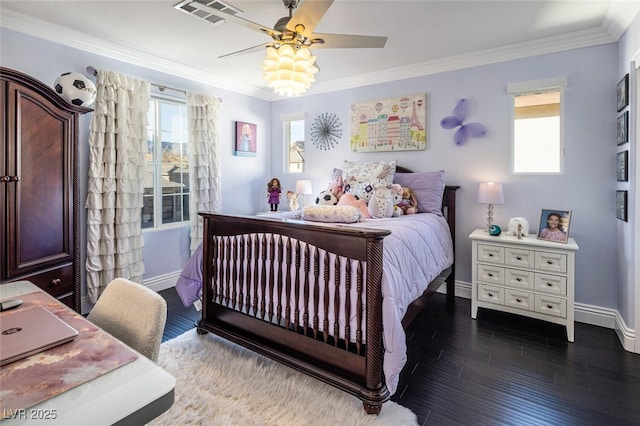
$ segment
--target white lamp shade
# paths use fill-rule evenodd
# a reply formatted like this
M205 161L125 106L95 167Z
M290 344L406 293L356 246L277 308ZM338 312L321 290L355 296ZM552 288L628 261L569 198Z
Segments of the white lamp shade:
M295 192L299 194L312 194L312 185L310 180L298 180L296 183L296 190Z
M487 182L489 183L480 183L479 187L478 196L478 202L486 204L504 204L504 198L503 191L501 183Z

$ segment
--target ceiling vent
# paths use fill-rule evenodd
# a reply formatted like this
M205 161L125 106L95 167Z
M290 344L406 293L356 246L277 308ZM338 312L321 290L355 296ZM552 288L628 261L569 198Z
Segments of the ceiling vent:
M185 0L173 6L176 9L205 20L215 25L224 23L226 20L215 15L210 11L213 9L232 15L236 15L244 13L243 11L227 3L217 0Z

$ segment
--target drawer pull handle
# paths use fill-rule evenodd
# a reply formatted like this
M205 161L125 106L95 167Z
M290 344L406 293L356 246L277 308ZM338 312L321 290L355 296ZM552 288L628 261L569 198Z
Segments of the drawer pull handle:
M493 257L493 253L488 253L489 258L490 257Z
M61 283L61 279L57 278L56 279L52 279L51 281L51 285L53 286L57 286Z
M493 273L489 273L487 274L489 277L493 277Z
M553 307L552 305L548 304L547 303L547 308L550 309L554 308Z
M515 300L519 303L520 303L523 301L519 298L518 298Z
M522 280L522 278L518 277L517 276L516 281L521 282Z
M552 287L554 285L550 282L548 282L546 283L548 287Z
M488 294L489 297L493 297L493 295L490 291Z
M547 264L552 265L555 263L551 260L549 260L548 259Z
M516 259L518 260L522 260L522 257L521 256L517 256Z

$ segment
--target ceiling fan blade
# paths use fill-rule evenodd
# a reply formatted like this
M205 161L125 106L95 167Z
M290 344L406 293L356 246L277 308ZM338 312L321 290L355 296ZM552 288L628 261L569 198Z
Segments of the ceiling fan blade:
M325 42L314 44L311 46L315 49L346 48L384 48L388 37L382 36L350 35L344 34L331 34L313 33L309 37L313 43L313 39L321 39Z
M224 58L233 56L237 56L252 53L258 51L264 51L265 47L273 46L273 43L268 42L270 43L264 43L251 47L237 51L222 55L217 58Z
M188 4L192 8L216 16L220 18L243 26L250 29L266 33L272 37L280 34L280 32L262 25L217 9L208 6L197 1L193 1Z
M296 31L295 25L302 24L305 28L300 34L306 37L308 37L329 8L333 2L333 0L305 0L296 10L286 27L291 31Z

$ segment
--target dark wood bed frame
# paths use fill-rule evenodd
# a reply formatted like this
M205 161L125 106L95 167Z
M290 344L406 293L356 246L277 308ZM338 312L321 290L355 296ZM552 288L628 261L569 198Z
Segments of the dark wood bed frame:
M199 334L211 332L352 394L361 399L367 413L378 414L390 394L385 384L383 369L382 300L381 296L383 240L390 231L331 225L307 225L303 221L205 213L200 213L204 221L203 266L203 303L202 318L197 324ZM320 289L326 289L330 282L329 253L335 254L335 269L342 262L349 276L355 277L357 298L353 301L319 296ZM422 296L411 304L402 322L405 328L425 305L430 295L446 280L448 302L453 305L455 278L453 265L439 279L432 282ZM346 316L354 314L364 329L350 330L348 323L342 331L310 316L308 312L327 312L331 305L346 311ZM455 242L455 193L459 186L446 186L443 199L443 210ZM261 295L278 294L284 297L247 298L248 288ZM304 301L294 306L280 306L280 299ZM358 266L353 272L348 265L356 261ZM346 285L346 295L353 291L350 285ZM356 312L349 312L354 303ZM322 271L317 265L325 264Z

